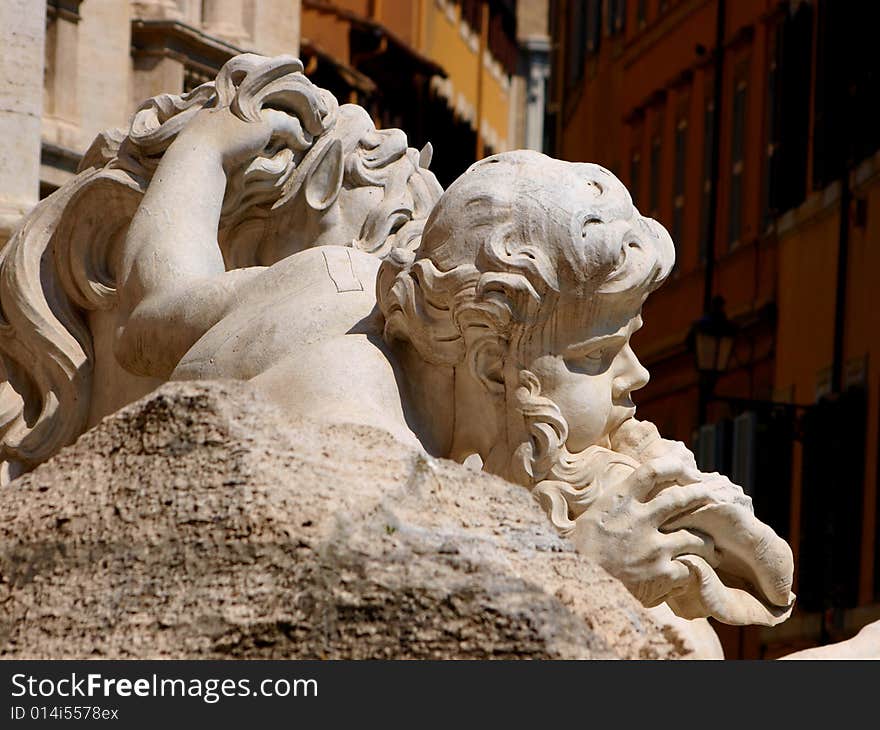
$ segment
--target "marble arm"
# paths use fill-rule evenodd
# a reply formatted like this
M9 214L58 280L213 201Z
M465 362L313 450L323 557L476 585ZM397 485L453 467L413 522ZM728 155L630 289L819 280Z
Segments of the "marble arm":
M218 143L218 125L202 125L183 131L166 152L133 219L121 253L119 304L115 356L122 366L139 375L167 378L187 350L228 311L243 286L264 271L263 266L226 272L217 237L218 227L230 162L233 156ZM257 144L243 145L252 149L263 140L259 124L253 124Z
M836 643L799 651L780 657L781 660L880 660L880 619L864 626L853 638Z

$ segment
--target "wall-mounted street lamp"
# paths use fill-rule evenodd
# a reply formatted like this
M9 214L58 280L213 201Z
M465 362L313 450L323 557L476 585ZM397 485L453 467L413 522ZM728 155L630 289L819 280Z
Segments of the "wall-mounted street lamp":
M725 302L723 296L715 295L712 299L707 313L694 322L688 335L687 344L694 357L695 366L699 376L699 385L698 426L705 424L708 403L712 401L722 401L741 408L782 408L794 411L807 410L812 406L765 400L727 396L717 396L714 391L719 376L727 372L738 335L738 327L726 317Z
M693 347L697 368L700 373L720 374L727 370L736 339L737 328L727 317L724 310L725 300L720 296L715 296L712 301L710 310L694 323L692 332L693 340Z
M727 317L724 310L725 301L723 297L715 295L712 300L708 311L693 324L689 337L689 344L695 358L695 364L700 377L699 385L698 424L703 424L706 420L706 413L709 400L713 398L713 391L719 375L727 370L736 340L737 328Z

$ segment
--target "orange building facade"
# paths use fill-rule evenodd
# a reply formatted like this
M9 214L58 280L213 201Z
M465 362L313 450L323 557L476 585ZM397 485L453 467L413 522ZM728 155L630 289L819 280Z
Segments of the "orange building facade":
M775 629L720 630L729 656L775 656L785 651L847 636L880 613L880 541L877 537L880 419L880 307L872 300L880 285L880 130L866 123L880 87L869 35L880 14L873 3L808 0L557 0L551 5L552 87L547 119L551 152L562 159L599 162L613 170L629 188L640 211L663 222L677 244L677 266L668 282L649 299L635 347L652 374L651 383L636 396L641 416L656 422L663 433L694 445L703 464L745 481L759 514L791 542L798 566L799 605L792 619ZM694 324L705 312L708 295L721 296L738 333L729 366L716 380L700 423L700 378L688 340ZM720 70L715 50L722 30Z
M359 103L369 110L379 126L403 128L415 147L431 141L435 154L431 167L445 187L479 157L517 147L516 115L523 96L515 82L519 53L517 37L517 3L513 0L302 0L301 51L310 78L334 92L340 100Z

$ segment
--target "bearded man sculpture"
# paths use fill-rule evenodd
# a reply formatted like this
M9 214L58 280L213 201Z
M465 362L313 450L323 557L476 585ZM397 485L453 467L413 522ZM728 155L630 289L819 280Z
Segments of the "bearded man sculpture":
M793 566L790 547L755 517L744 492L719 474L701 474L684 445L662 439L651 424L635 420L631 394L649 378L630 347L646 296L663 282L673 266L674 248L663 226L638 214L625 188L610 172L596 165L567 163L522 150L480 160L444 193L427 168L430 152L409 149L400 130L376 130L360 107L338 106L330 95L307 82L296 59L243 56L229 62L216 81L183 97L159 97L141 107L128 134L99 138L75 183L44 201L1 255L0 288L3 316L2 458L20 470L42 461L103 415L169 379L236 379L249 381L293 417L372 424L435 456L482 462L482 468L530 489L557 528L620 580L648 607L666 603L680 617L773 625L790 615ZM90 195L111 203L115 214L103 218Z
M455 404L445 436L429 426L433 448L458 460L477 452L488 470L531 488L555 525L627 585L649 607L664 601L686 619L710 615L730 623L776 623L790 613L792 560L788 546L753 516L749 499L723 476L700 474L689 451L682 444L662 440L652 424L635 422L631 392L645 385L649 377L630 347L630 337L641 325L640 309L647 295L664 281L674 262L674 247L662 225L638 215L624 186L608 171L596 165L564 163L530 152L516 152L478 162L448 190L431 215L418 252L397 251L380 267L378 293L384 320L384 335L402 364L413 404L423 401L424 383L431 383L432 398ZM430 404L420 409L435 416L438 407ZM437 385L446 381L447 397Z
M559 529L572 534L649 607L666 601L685 618L711 615L733 623L776 623L790 612L792 563L789 547L753 516L748 498L720 475L701 476L683 446L663 441L652 427L634 422L630 393L648 380L629 346L645 296L665 279L673 263L673 247L664 229L636 212L624 187L602 167L557 162L536 153L520 152L496 156L474 165L443 195L428 219L418 251L395 248L384 261L354 248L331 246L302 250L265 269L199 275L195 282L210 281L216 295L193 302L176 282L193 267L181 253L211 242L216 221L203 221L199 230L156 222L159 209L172 218L186 182L161 179L151 187L133 221L121 255L122 311L115 352L123 363L137 363L144 375L161 376L173 365L172 379L247 379L293 416L377 425L434 455L461 460L477 454L487 470L533 489ZM203 133L196 122L182 149L214 150L214 173L242 145L239 122L230 116L205 122L225 125L223 134ZM222 185L218 185L213 209L217 216ZM173 146L158 170L174 158Z

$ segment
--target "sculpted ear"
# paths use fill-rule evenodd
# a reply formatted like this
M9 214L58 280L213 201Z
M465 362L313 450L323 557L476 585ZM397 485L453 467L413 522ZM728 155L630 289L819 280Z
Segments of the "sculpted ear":
M431 143L427 142L420 152L419 155L419 168L428 169L433 157L433 147Z
M505 349L500 342L494 339L485 338L470 347L467 355L468 365L471 375L491 393L498 395L504 394L504 361Z
M308 205L315 210L324 210L334 203L342 186L344 167L343 150L341 141L337 138L321 151L318 159L309 173L305 185L305 194Z

